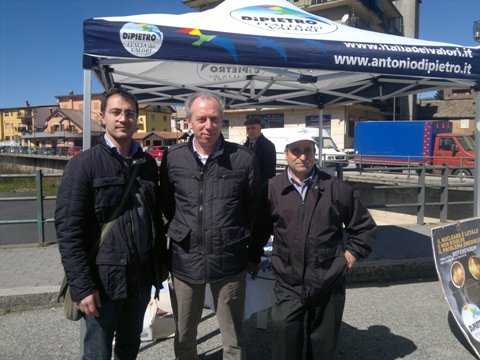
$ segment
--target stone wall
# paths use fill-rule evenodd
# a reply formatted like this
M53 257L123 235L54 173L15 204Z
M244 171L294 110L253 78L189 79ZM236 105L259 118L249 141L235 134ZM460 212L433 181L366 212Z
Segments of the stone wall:
M34 157L26 155L20 155L0 154L0 173L32 173L38 170L42 170L46 174L55 174L62 173L69 159L62 157L54 157L48 158Z

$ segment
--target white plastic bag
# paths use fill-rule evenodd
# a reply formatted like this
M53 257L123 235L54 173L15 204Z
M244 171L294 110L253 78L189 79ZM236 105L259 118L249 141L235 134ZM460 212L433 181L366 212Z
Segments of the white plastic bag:
M168 291L160 291L160 299L157 299L152 296L145 312L143 323L143 330L141 334L141 341L151 341L164 338L167 338L174 335L175 330L175 326L170 304ZM168 297L164 299L161 297Z

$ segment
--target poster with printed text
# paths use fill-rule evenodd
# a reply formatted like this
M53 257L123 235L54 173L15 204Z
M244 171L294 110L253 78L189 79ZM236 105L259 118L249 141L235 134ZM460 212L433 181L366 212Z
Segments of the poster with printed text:
M461 330L471 345L478 358L480 358L480 218L473 218L432 229L432 242L435 264L445 297L450 307L452 313Z

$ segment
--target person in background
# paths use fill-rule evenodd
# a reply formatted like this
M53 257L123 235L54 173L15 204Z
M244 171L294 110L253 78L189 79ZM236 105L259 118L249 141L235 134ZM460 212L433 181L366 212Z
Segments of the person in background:
M376 225L367 210L361 203L355 191L343 181L320 170L315 164L315 142L301 130L297 130L292 136L285 150L288 166L286 171L270 180L268 193L267 220L269 224L265 228L274 234L272 258L272 265L275 278L274 290L275 302L272 308L273 334L273 348L272 359L325 360L334 358L345 302L345 273L351 270L358 259L367 256L371 250L370 244L373 238Z
M198 360L196 336L203 309L206 284L210 285L217 318L222 336L224 359L243 359L242 328L245 300L245 280L246 271L253 273L257 271L263 249L258 239L255 222L259 209L265 206L266 196L258 176L258 165L252 152L242 146L225 141L221 133L224 108L221 100L211 93L195 93L189 97L185 104L188 121L193 133L188 142L169 147L161 164L160 173L163 212L169 223L167 235L170 239L170 259L172 279L171 297L176 327L174 346L176 358L182 360Z
M138 103L134 96L122 89L113 89L106 93L101 103L102 121L105 128L105 134L100 144L75 156L67 164L57 196L55 223L60 252L72 299L78 306L84 317L83 359L110 360L112 356L112 341L115 336L115 359L135 359L138 353L144 314L151 295L152 284L156 286L158 291L167 275L166 244L159 204L158 170L154 159L144 152L132 138L137 126ZM132 176L133 185L122 202L127 184ZM98 249L99 240L102 235L103 241Z
M256 157L257 157L260 169L260 176L263 181L268 182L268 180L276 175L276 152L275 145L264 136L261 131L261 121L257 118L246 119L244 124L246 128L247 139L244 145L249 148L254 152Z

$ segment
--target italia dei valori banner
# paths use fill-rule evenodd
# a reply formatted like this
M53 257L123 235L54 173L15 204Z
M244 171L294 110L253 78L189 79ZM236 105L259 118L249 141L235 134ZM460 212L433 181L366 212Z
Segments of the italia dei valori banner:
M449 305L454 318L476 354L480 359L480 240L480 218L473 218L444 226L432 229L432 241L435 264L445 297Z

